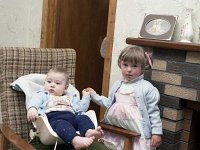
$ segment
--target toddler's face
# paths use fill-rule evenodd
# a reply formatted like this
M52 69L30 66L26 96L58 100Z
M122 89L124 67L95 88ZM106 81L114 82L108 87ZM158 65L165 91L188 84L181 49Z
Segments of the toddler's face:
M141 75L142 72L141 67L142 66L137 66L130 64L132 63L126 62L121 61L120 66L123 77L124 77L125 81L131 81L135 79L136 78Z
M45 90L50 91L48 92L52 95L59 96L63 95L64 92L67 87L66 83L66 79L64 74L55 72L49 72L45 81L45 82L44 86Z

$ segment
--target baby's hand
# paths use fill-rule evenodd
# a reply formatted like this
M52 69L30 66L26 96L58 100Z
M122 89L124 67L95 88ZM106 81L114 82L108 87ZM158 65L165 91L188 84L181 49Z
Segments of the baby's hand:
M90 93L87 89L83 89L82 91L82 95L90 95Z
M27 115L28 121L34 122L38 117L38 113L36 108L34 107L32 107L28 109Z

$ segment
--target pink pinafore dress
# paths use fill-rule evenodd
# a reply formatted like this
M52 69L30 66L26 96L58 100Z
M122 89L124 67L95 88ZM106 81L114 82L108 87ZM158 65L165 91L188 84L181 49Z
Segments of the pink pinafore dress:
M106 120L109 124L114 125L133 131L141 134L141 136L137 137L134 138L133 146L132 146L134 150L156 150L150 146L150 139L145 139L145 138L142 127L142 117L135 100L135 95L132 85L124 82L115 95L116 101L110 108L106 117ZM109 148L115 150L122 150L123 148L124 142L124 138L123 136L108 132L105 132L103 139L104 144Z

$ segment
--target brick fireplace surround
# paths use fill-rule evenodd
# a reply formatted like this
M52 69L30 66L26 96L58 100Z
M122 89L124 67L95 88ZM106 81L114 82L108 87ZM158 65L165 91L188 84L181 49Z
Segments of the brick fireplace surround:
M161 99L159 105L161 111L161 115L163 126L163 142L159 150L200 150L200 135L200 44L188 43L184 43L168 41L153 40L133 38L127 38L127 44L138 45L143 47L149 50L150 47L153 52L153 58L154 62L152 70L145 72L145 78L154 84L158 89L161 95Z

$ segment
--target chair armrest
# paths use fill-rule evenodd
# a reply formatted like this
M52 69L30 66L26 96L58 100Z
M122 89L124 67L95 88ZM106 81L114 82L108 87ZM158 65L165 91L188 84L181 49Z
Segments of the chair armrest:
M140 136L141 135L137 133L132 131L127 130L122 128L107 124L100 122L99 125L99 127L100 125L102 129L110 132L124 136L125 140L124 138L124 145L123 150L128 150L132 149L132 144L134 141L134 137Z
M2 124L0 124L0 150L8 149L8 144L10 143L14 145L16 147L21 150L36 150L33 146L29 144L18 135L10 128L9 127Z
M101 126L102 129L108 131L112 132L113 133L121 135L127 137L133 137L140 136L140 134L132 131L127 130L122 128L107 124L101 122L100 121L98 125Z

